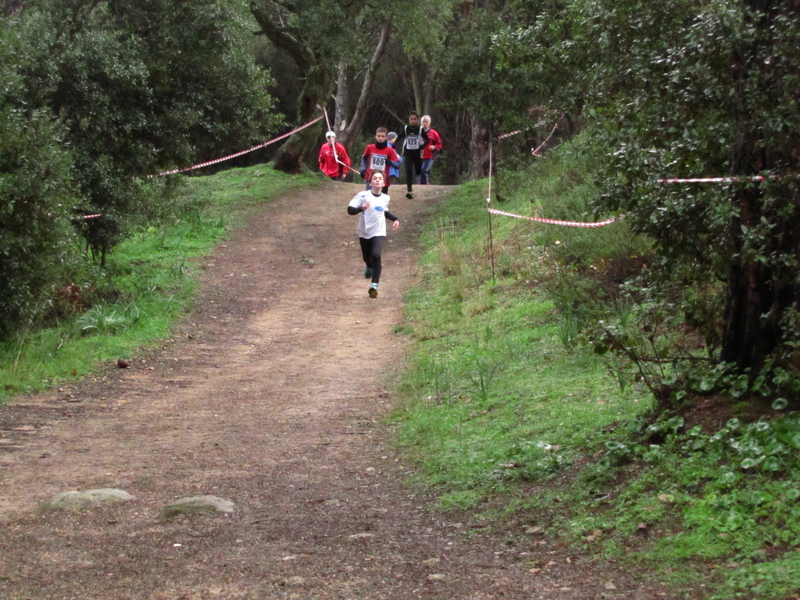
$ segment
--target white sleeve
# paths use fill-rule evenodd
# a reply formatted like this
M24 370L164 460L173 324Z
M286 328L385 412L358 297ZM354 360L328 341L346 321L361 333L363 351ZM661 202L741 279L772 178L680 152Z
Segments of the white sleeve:
M350 201L349 206L356 208L361 208L363 205L363 199L364 197L363 192L360 192Z

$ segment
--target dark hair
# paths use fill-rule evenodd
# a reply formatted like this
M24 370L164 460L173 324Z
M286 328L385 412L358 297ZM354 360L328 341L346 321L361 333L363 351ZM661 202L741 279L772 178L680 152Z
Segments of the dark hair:
M417 112L415 110L411 110L409 114L409 116L419 116Z
M376 130L376 134L379 133L388 133L388 131L386 127L378 127Z

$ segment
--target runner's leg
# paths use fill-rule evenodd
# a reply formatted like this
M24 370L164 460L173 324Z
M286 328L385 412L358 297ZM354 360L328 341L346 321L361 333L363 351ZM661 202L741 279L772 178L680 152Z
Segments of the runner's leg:
M379 283L382 267L381 257L382 251L386 237L384 236L376 236L370 239L371 244L370 257L371 265L373 270L372 275L372 283L375 284Z
M429 159L425 159L422 161L422 165L420 179L420 185L427 185L429 182L429 174L433 161L432 157Z
M417 177L421 177L422 172L422 168L423 162L420 153L414 160L414 166Z
M363 259L365 263L367 268L373 268L372 259L372 242L374 238L367 239L365 238L359 238L360 245Z

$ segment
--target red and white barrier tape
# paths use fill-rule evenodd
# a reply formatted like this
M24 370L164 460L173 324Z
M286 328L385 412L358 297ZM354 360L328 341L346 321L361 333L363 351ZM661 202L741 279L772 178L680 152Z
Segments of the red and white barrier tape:
M517 134L521 133L522 130L518 130L511 132L498 136L497 140L500 140Z
M556 123L551 131L551 132L544 142L534 149L532 149L532 155L536 157L542 157L538 153L547 143L551 138L555 132L558 126L558 120Z
M95 214L85 215L81 218L85 219L89 219L101 217L102 215L100 212L99 214Z
M603 226L611 224L617 220L613 217L604 221L588 223L586 222L577 222L556 220L524 216L506 212L490 208L487 209L490 213L538 222L566 226L590 228Z
M355 173L360 175L360 171L357 170L348 165L341 161L337 158L336 162L344 167L349 170Z
M157 177L184 172L208 166L238 157L271 144L278 141L286 138L314 124L323 119L323 115L300 126L291 131L273 139L246 150L235 153L228 156L195 165L181 169L176 169L149 176L150 177Z

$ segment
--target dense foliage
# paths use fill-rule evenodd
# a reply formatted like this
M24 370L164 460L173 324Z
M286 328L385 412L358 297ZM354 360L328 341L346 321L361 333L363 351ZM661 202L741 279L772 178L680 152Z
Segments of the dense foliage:
M2 336L19 329L33 316L45 314L59 290L74 284L75 271L82 267L71 240L70 217L94 257L104 266L107 254L136 227L169 214L172 184L141 179L162 170L220 156L262 140L280 122L272 113L268 73L255 65L251 18L244 4L202 0L175 3L164 0L107 2L84 0L54 3L34 0L0 18L4 55L15 58L3 61L2 129L0 136L3 178L0 199L0 228L5 249L0 275Z
M63 132L52 122L46 110L27 111L19 107L22 90L22 81L12 66L20 48L20 39L11 32L3 31L0 35L0 90L4 90L0 102L0 308L0 338L31 317L37 296L47 292L53 281L57 281L75 260L76 247L68 209L72 194L69 178L71 163L70 156L59 140Z
M620 2L576 2L531 16L526 25L509 27L497 44L509 65L530 65L529 76L562 81L566 71L574 75L559 88L553 101L580 111L593 133L596 153L606 158L598 174L603 190L594 207L599 212L624 212L637 231L648 234L655 241L656 255L651 268L628 288L631 301L650 309L637 312L634 328L605 327L597 349L618 350L634 361L638 376L656 376L655 387L667 391L684 386L703 393L744 377L745 387L771 397L788 395L797 401L797 312L800 301L798 214L800 207L799 169L800 115L797 99L800 88L800 32L797 3L776 1L738 2L726 0L652 3L635 0ZM652 333L670 322L673 331L684 323L698 330L705 342L704 353L670 351L670 344L659 345ZM661 184L658 178L739 177L729 183Z

